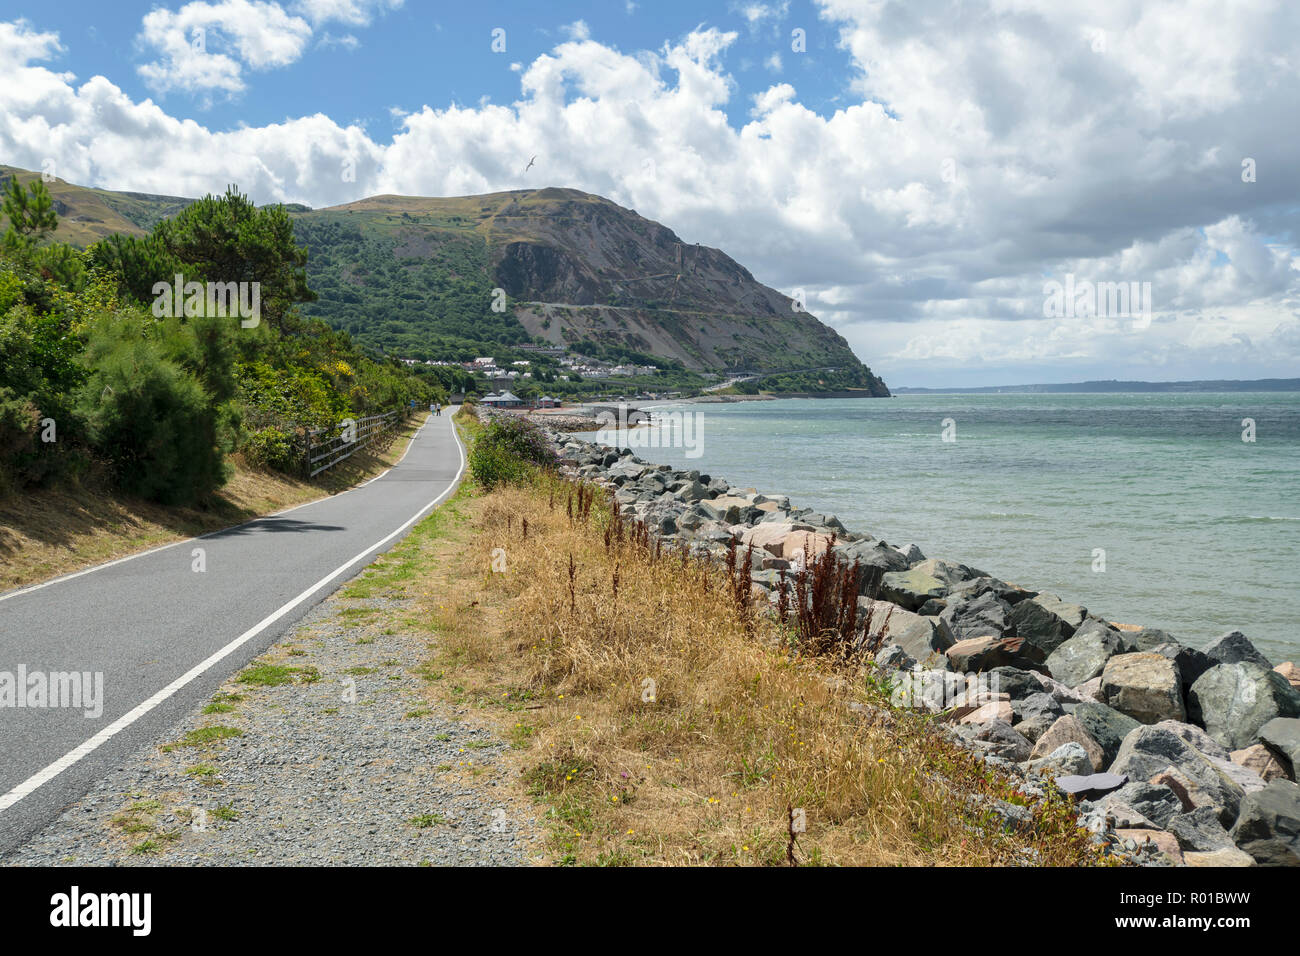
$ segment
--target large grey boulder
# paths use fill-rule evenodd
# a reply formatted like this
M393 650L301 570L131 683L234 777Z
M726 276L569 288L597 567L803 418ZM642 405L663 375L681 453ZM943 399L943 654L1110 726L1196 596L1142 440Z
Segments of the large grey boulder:
M1016 763L1022 762L1030 757L1031 744L1007 723L998 719L981 725L972 741L982 745L981 749Z
M730 496L721 496L711 499L706 498L698 499L684 497L683 500L695 501L705 514L714 519L730 525L739 524L746 524L754 519L758 513L757 509L744 500Z
M1273 665L1268 660L1240 631L1234 630L1214 639L1204 649L1205 655L1214 662L1220 664L1231 664L1245 661L1256 664L1267 670L1272 669Z
M1044 686L1039 675L1031 671L1008 665L994 667L988 671L990 680L996 680L998 690L1008 695L1009 699L1014 700L1027 698L1044 690Z
M1073 716L1068 714L1060 717L1039 737L1030 754L1030 758L1036 760L1049 756L1064 744L1073 743L1079 745L1089 757L1089 769L1074 771L1078 773L1089 773L1102 769L1104 757L1102 749Z
M1097 741L1103 752L1103 765L1108 766L1115 760L1123 741L1131 731L1140 726L1139 722L1100 702L1087 702L1075 705L1070 712L1081 725L1091 738Z
M1027 643L1024 652L1026 659L1041 664L1054 650L1071 637L1084 620L1086 613L1085 609L1078 605L1067 604L1054 595L1041 593L1034 597L1017 603L1009 616L1009 623L1015 626L1015 634Z
M706 517L700 509L693 508L684 512L677 520L679 528L684 530L693 531L699 529L706 519Z
M711 497L710 490L698 481L690 481L690 483L684 485L681 489L676 491L676 496L689 505L703 501Z
M1155 726L1173 732L1194 748L1206 756L1217 759L1230 760L1230 754L1228 750L1208 735L1206 731L1196 725L1170 719L1158 722Z
M1295 781L1300 762L1300 719L1280 717L1269 721L1260 728L1259 735L1260 743L1264 745L1283 767L1291 779Z
M1300 691L1295 690L1281 674L1249 661L1219 664L1206 671L1192 686L1188 693L1188 711L1192 721L1201 724L1214 739L1229 750L1245 748L1257 741L1260 727L1276 717L1300 717Z
M942 598L947 592L947 583L933 572L931 566L936 562L932 559L905 571L886 572L882 576L879 586L880 597L910 610L916 611L931 598Z
M1176 642L1168 641L1151 646L1149 650L1153 653L1160 654L1174 661L1178 668L1184 696L1194 681L1216 663L1199 650Z
M1054 776L1086 775L1092 773L1094 769L1092 760L1083 746L1076 742L1070 741L1063 744L1044 757L1029 760L1025 767L1028 771L1042 774L1049 773Z
M1214 806L1218 817L1226 826L1235 820L1244 794L1241 787L1212 762L1175 733L1161 727L1139 726L1126 737L1109 769L1112 773L1128 775L1131 780L1149 781L1172 768L1174 777L1180 782L1194 806Z
M624 458L608 469L607 476L616 483L620 485L638 479L651 470L650 466L638 461L634 458Z
M1071 637L1051 652L1046 661L1049 673L1056 679L1071 687L1076 687L1102 674L1107 661L1118 654L1124 653L1126 648L1120 632L1089 620Z
M1018 638L1005 638L994 635L971 637L956 642L945 650L949 662L955 670L970 672L989 671L1023 662L1020 653L1023 642Z
M1176 814L1167 821L1165 827L1177 840L1183 851L1208 852L1235 848L1232 837L1219 821L1212 807L1197 807L1189 811Z
M954 643L954 638L944 622L937 618L922 616L886 601L859 598L859 621L865 620L866 615L870 615L869 629L872 637L883 633L884 642L895 644L901 648L914 660L923 663L934 654L941 654Z
M989 576L985 575L955 582L949 586L949 598L954 599L974 598L986 593L991 593L1009 605L1015 605L1021 601L1035 596L1037 592L1030 591Z
M916 564L905 571L892 571L883 576L880 587L880 596L913 610L918 609L929 600L942 599L952 587L960 582L987 575L983 572L965 565L936 559L927 559Z
M1235 844L1262 865L1289 866L1300 866L1300 785L1290 781L1273 780L1263 789L1246 795L1231 834Z
M1149 627L1143 627L1137 630L1120 631L1130 652L1148 651L1163 643L1176 643L1175 639L1169 634L1161 629Z
M1117 800L1131 807L1162 829L1166 829L1171 818L1183 811L1183 803L1170 787L1136 780L1124 785L1112 795Z
M1024 737L1032 742L1036 742L1064 713L1063 706L1048 693L1037 693L1020 700L1011 700L1012 708L1019 720L1013 725Z
M848 566L858 563L858 592L863 595L872 595L880 593L882 577L889 572L906 572L910 566L906 555L883 542L870 540L835 545L834 550ZM917 611L918 605L907 610Z
M1236 763L1228 751L1201 728L1191 724L1166 719L1153 726L1168 730L1177 735L1203 756L1223 774L1246 793L1262 789L1266 781L1255 769Z
M878 668L892 671L896 670L907 671L916 667L916 661L899 646L891 643L884 643L874 655L874 661Z
M1011 607L990 590L973 597L957 599L950 596L945 609L940 616L948 625L958 640L976 637L993 636L1002 637L1008 629L1008 615Z
M1146 652L1139 652L1113 656L1106 662L1102 675L1101 692L1104 703L1143 723L1154 723L1167 719L1182 721L1186 715L1178 670L1173 661L1162 655Z

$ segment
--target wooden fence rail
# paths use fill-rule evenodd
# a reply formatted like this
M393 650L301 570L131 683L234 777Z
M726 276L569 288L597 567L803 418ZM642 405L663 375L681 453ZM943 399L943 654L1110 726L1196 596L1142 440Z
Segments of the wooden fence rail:
M373 442L382 434L404 421L410 409L404 407L384 413L351 420L345 420L337 426L307 431L304 437L304 470L308 477L313 477L339 463Z

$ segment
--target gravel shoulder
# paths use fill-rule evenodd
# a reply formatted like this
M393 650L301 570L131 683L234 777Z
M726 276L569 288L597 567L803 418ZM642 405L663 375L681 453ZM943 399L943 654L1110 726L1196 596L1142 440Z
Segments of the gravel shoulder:
M165 739L138 751L27 843L6 856L5 863L20 865L522 865L540 862L536 809L516 785L518 772L508 761L509 743L491 733L469 708L431 700L429 660L437 635L394 624L415 607L412 600L383 596L350 598L347 587L320 604L270 650L226 682L210 702L188 714Z

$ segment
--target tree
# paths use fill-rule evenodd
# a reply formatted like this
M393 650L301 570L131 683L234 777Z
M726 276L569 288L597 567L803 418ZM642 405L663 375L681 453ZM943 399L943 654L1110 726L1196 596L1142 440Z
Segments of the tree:
M315 301L316 296L306 284L306 250L295 244L293 223L283 206L258 207L231 185L223 197L208 196L191 204L173 219L161 221L154 231L165 250L177 260L193 265L204 280L220 282L256 282L260 284L261 317L276 329L284 330L285 317L294 304Z
M146 316L104 316L90 330L83 359L89 375L77 394L77 408L93 447L110 460L118 486L131 493L167 504L197 503L223 484L231 470L224 456L233 449L236 423L228 402L220 400L233 389L225 333L217 322L186 323L179 319L156 320Z
M53 199L43 181L36 179L30 181L25 191L16 176L12 176L5 186L1 210L10 223L3 237L4 247L11 249L31 249L57 228L57 215L53 206Z
M147 307L154 299L153 285L160 281L173 282L175 275L193 271L192 267L185 265L153 234L139 237L115 233L90 246L87 252L92 266L105 269L116 277L120 293Z

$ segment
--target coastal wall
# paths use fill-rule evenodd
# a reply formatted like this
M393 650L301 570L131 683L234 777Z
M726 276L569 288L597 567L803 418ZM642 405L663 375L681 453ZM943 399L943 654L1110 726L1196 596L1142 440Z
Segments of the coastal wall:
M1194 649L1161 630L1111 622L1103 614L955 561L929 558L915 545L898 546L845 526L833 515L794 506L786 496L734 488L723 478L642 461L628 449L616 449L551 432L565 474L610 488L624 516L642 522L667 545L723 558L733 540L753 552L751 575L755 599L776 608L779 593L807 562L833 559L859 567L860 604L876 628L863 641L875 644L874 664L892 680L897 704L937 711L944 731L998 765L1024 775L1028 786L1055 785L1077 796L1079 820L1101 839L1119 843L1141 860L1192 865L1300 865L1300 670L1291 662L1272 663L1236 630Z

